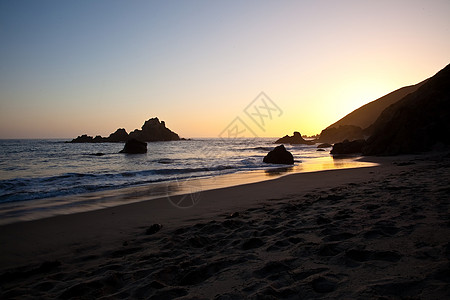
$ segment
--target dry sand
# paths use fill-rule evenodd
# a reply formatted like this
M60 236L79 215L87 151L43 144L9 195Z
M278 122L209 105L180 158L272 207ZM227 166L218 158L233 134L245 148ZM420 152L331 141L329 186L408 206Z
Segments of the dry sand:
M427 156L384 158L380 166L375 167L296 174L263 182L202 192L198 204L191 209L176 209L164 198L95 211L0 226L0 298L121 299L125 298L154 299L315 299L450 299L450 155L441 153ZM160 230L151 224L163 224Z

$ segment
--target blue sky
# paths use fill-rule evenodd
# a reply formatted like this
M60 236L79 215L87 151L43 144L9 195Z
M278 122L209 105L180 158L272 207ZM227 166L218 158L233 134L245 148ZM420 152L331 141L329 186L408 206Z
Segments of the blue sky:
M314 134L358 107L402 86L416 83L432 75L449 63L450 41L450 1L172 1L19 1L0 1L0 138L73 137L82 133L107 135L120 126L130 131L141 126L146 119L156 116L164 120L169 127L184 137L217 136L236 116L245 117L243 110L262 90L283 110L283 115L267 124L267 129L256 134L263 136L280 136L296 130L308 134Z

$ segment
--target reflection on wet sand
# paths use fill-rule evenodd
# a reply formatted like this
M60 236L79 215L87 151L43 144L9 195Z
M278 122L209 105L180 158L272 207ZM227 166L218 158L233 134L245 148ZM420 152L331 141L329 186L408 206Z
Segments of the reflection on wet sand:
M375 163L365 162L358 160L362 157L356 156L341 156L337 157L329 156L327 157L318 158L311 161L306 162L300 164L294 168L293 172L312 172L328 170L335 169L340 169L353 168L375 166Z
M264 171L266 175L270 177L283 175L284 174L288 172L290 172L294 169L293 165L292 167L285 167L270 169L268 169Z

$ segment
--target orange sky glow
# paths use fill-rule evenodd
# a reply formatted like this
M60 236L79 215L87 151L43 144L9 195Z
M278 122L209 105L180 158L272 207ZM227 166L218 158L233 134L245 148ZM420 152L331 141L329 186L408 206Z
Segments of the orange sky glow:
M219 3L207 1L160 2L154 1L136 2L104 1L67 3L58 1L30 2L3 1L0 5L0 104L0 138L72 138L82 134L106 136L121 126L129 132L141 126L145 120L157 116L183 138L217 137L237 118L244 122L256 136L277 137L297 131L309 135L316 134L355 109L400 87L417 83L433 75L450 62L450 1L299 1L230 1ZM246 108L263 91L280 110L259 127L246 113Z

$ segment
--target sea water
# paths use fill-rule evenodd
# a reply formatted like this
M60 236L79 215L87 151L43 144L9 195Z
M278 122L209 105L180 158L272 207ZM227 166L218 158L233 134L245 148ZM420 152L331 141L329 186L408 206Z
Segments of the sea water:
M87 195L104 191L104 195L129 188L156 185L170 187L175 182L204 178L220 178L220 176L246 172L264 171L270 177L290 172L302 172L347 167L356 165L354 159L346 160L335 160L330 156L329 151L317 151L316 145L286 145L287 150L293 154L295 162L294 167L275 165L263 163L263 157L276 146L273 138L240 138L234 139L200 138L191 140L148 143L148 153L131 155L118 153L123 147L124 143L68 143L64 140L0 140L0 223L5 223L10 216L27 215L30 220L40 215L32 212L45 207L45 211L53 211L49 215L58 214L58 206L78 207L78 211L83 211L82 203L86 204L86 210L96 208L96 204L100 203L104 206L112 205L105 196L91 197L82 196L83 201L76 201L78 195ZM116 198L113 205L122 204Z

